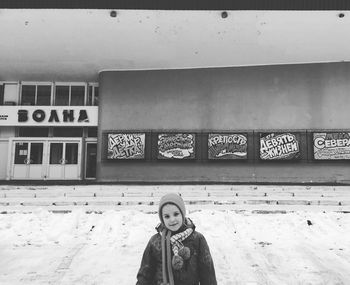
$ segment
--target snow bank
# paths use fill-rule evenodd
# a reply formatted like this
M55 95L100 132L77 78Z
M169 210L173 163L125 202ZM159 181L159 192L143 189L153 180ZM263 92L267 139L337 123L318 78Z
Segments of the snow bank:
M142 253L158 222L158 214L149 214L139 211L106 211L100 214L92 213L87 215L82 209L65 214L54 214L45 210L38 210L27 214L19 213L0 215L0 284L111 284L126 285L135 284L137 271L140 264ZM227 210L197 210L189 214L199 231L206 237L212 253L217 274L218 284L222 285L243 284L349 284L350 280L350 214L334 212L305 212L301 211L282 214L258 214L247 211L239 212Z

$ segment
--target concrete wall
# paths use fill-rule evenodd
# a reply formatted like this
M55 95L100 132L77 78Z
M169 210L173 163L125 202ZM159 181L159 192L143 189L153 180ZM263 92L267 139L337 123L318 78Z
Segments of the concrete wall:
M12 127L6 126L1 126L0 129L0 137L1 139L13 137L15 136L16 132L15 133L15 128L11 126Z
M2 139L0 137L0 156L1 160L0 167L0 180L4 180L6 179L7 171L7 167L8 165L7 160L9 148L8 145L8 140Z
M112 71L100 72L100 92L98 180L105 181L193 182L198 181L225 182L350 182L349 162L315 162L310 159L309 136L306 135L304 148L307 153L297 162L262 162L257 159L256 144L248 149L252 154L246 162L215 162L199 160L194 161L160 162L154 159L143 161L106 161L104 152L106 141L102 134L109 130L174 131L235 131L242 130L250 132L253 139L256 140L257 132L263 130L295 130L305 132L315 130L349 130L350 112L348 111L350 104L350 64L346 63L295 65L179 70L133 71Z

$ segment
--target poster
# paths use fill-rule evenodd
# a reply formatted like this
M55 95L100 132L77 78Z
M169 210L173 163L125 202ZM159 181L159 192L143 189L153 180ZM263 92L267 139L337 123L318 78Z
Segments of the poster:
M350 133L344 132L333 132L329 133L313 133L314 159L319 160L335 160L350 159Z
M116 133L114 134L108 134L108 150L107 159L145 159L145 133Z
M240 133L230 134L217 133L213 134L209 134L208 139L208 159L247 159L247 134L238 134Z
M158 134L158 159L195 159L195 134L183 133L170 133L166 134Z
M260 133L260 159L265 160L286 160L295 159L299 157L300 153L300 135L291 133Z

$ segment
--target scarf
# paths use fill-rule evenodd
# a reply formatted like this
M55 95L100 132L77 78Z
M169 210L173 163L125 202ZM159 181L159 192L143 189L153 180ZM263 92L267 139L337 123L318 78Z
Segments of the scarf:
M172 264L171 251L172 250L174 254L174 257L179 257L179 250L184 247L182 243L185 239L191 235L193 231L192 226L183 231L172 236L171 235L171 231L164 228L161 233L161 237L162 259L162 265L163 285L174 285L174 280Z
M180 233L173 235L170 239L172 247L173 252L175 256L177 256L179 251L179 249L184 247L182 243L182 241L186 239L186 238L192 234L193 230L192 228L189 228L184 231Z

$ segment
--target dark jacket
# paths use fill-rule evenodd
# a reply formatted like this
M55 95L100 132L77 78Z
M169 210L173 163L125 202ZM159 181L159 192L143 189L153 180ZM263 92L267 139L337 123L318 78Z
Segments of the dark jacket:
M190 249L190 259L184 261L183 267L179 270L173 270L175 285L217 285L214 267L212 259L207 242L202 234L196 231L195 231L181 243ZM161 241L161 237L160 233L153 235L147 245L143 255L140 268L137 275L137 281L136 285L163 285L162 281L162 262Z

